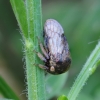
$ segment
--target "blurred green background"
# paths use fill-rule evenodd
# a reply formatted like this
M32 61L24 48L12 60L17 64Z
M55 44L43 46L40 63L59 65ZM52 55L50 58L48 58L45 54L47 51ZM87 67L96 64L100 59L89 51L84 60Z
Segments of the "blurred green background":
M65 83L64 87L69 90L77 76L80 71L94 48L100 39L100 0L42 0L43 23L44 25L45 20L51 18L55 19L61 24L64 29L67 40L69 44L72 60L72 64L70 69L69 72L68 78ZM12 10L9 0L0 0L0 74L4 79L12 88L15 92L21 99L22 100L26 100L26 86L25 69L24 71L25 67L24 61L25 62L23 55L23 45L21 36L17 21ZM78 97L77 100L100 100L100 67L98 67L96 71L88 80L84 86L84 87ZM55 100L54 96L53 98L49 100ZM1 98L4 95L0 95Z

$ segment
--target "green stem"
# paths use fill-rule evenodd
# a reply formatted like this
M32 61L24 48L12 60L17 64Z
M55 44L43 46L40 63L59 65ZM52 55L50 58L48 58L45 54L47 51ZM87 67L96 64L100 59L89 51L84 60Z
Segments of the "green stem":
M34 48L37 52L38 46L38 41L37 36L41 37L39 36L43 35L41 34L42 28L42 19L41 15L42 17L41 12L41 1L39 0L26 0L26 7L27 15L28 31L28 40L25 41L25 45L26 53L25 51L26 59L26 67L27 77L28 93L28 99L31 100L45 100L45 86L44 71L39 68L38 66L34 66L35 63L41 63L37 57L37 55L33 52Z
M79 74L72 87L68 95L68 99L71 100L75 100L83 86L85 85L85 83L91 74L93 74L95 70L96 69L98 64L100 64L100 42L99 42L96 47L93 51L85 64L83 68Z
M40 37L43 35L41 34L42 28L42 19L41 15L42 17L41 10L41 0L26 0L24 4L23 0L10 0L11 4L17 20L19 25L22 32L22 36L24 37L24 45L25 51L24 49L25 53L26 67L26 72L27 84L28 88L27 86L28 94L28 100L45 100L45 86L44 71L39 68L38 66L34 66L36 62L37 65L37 63L41 63L39 59L38 59L36 54L33 52L34 48L37 52L39 50L38 39L37 41L37 36Z

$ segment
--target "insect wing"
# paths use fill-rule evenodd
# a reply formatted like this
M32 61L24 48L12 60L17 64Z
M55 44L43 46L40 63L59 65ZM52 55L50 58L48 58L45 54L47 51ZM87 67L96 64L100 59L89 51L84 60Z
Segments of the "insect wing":
M46 46L48 49L50 53L50 55L52 55L55 60L56 58L56 60L62 57L58 57L61 56L64 48L63 39L63 37L62 37L64 33L62 26L55 20L51 19L50 19L48 20L47 20L44 26L45 42Z

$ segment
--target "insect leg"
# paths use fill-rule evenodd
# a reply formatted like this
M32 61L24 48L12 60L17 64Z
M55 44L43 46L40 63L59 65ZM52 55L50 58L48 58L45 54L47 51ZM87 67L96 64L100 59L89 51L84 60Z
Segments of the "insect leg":
M42 69L48 69L48 67L41 64L39 64L39 67Z
M33 65L38 66L42 69L48 69L48 67L41 64L35 64Z
M47 61L45 57L40 53L34 50L34 51L42 61L46 62Z
M40 43L40 47L44 55L48 60L49 58L49 57L43 45L41 44L43 43Z
M49 58L46 48L42 45L42 43L40 41L40 39L38 37L40 47L44 55L48 60Z

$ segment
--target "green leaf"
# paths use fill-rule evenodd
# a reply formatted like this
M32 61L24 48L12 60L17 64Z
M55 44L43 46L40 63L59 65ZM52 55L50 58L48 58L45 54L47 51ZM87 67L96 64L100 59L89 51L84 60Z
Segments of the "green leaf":
M18 22L18 24L20 28L23 35L22 35L24 39L27 38L28 38L28 26L27 21L26 10L24 2L24 0L10 0L10 2L12 6L15 16Z
M0 77L0 91L2 95L6 98L10 99L19 100L19 99L12 89L11 89L1 76Z

